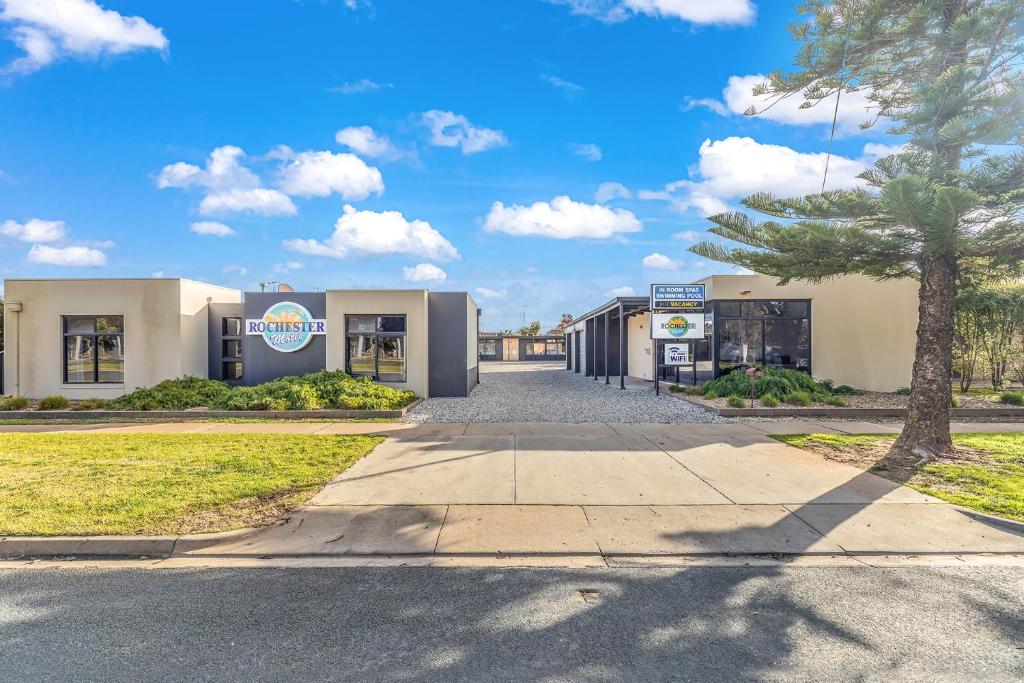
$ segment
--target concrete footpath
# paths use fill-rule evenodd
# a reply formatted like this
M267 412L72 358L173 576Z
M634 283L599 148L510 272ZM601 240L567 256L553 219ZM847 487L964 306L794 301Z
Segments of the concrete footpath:
M899 425L847 422L776 421L721 424L556 424L186 423L86 427L93 432L152 432L383 433L391 438L328 485L284 522L266 528L202 537L74 539L0 539L0 555L170 556L162 565L227 564L306 561L376 564L603 566L678 564L706 561L849 563L1024 563L1024 526L964 510L852 467L831 462L773 440L767 433L823 432L882 433L897 430ZM1024 431L1024 424L958 424L958 431ZM64 427L22 427L17 431L53 431Z

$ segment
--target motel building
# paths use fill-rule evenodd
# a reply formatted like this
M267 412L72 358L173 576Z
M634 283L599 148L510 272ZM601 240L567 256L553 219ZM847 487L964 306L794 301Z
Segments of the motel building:
M283 285L278 292L246 292L183 279L10 279L5 281L3 383L0 393L37 398L57 394L72 398L112 398L165 380L191 375L242 385L254 385L285 376L328 370L341 370L424 396L467 396L479 381L478 362L479 308L466 292L432 292L425 290L329 290L325 292L295 292Z
M625 388L627 379L654 380L656 372L660 380L685 383L700 382L754 366L769 366L809 372L816 378L872 391L893 391L910 385L916 338L918 283L911 279L880 282L858 275L843 276L817 285L794 281L780 287L776 278L760 274L711 276L692 284L703 287L704 305L669 313L652 311L651 297L618 297L580 316L565 333L566 370Z

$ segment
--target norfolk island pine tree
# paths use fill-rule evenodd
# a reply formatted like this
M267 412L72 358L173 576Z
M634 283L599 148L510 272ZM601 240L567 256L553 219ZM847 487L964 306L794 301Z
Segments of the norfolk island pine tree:
M877 279L914 278L920 281L917 335L909 408L904 428L891 453L925 460L953 450L949 427L954 303L959 281L982 269L1018 275L1024 259L1024 153L1024 80L1021 73L1023 5L1019 0L835 0L829 3L816 0L798 7L810 20L793 24L789 31L801 44L794 74L773 73L754 93L765 96L769 106L785 96L803 96L803 107L832 105L841 93L862 90L874 106L863 126L885 125L907 143L901 152L881 159L861 176L867 187L845 191L831 191L796 199L781 199L761 192L742 201L748 209L779 219L756 222L740 211L712 215L709 232L746 246L733 248L706 241L691 247L696 254L781 278L818 282L842 275L860 273Z

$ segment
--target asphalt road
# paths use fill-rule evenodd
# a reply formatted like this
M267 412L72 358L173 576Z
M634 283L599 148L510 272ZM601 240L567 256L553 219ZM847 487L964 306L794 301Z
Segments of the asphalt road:
M69 680L400 680L404 681L643 680L1020 680L1024 675L1024 568L783 568L697 567L684 569L588 570L395 568L0 570L0 681Z

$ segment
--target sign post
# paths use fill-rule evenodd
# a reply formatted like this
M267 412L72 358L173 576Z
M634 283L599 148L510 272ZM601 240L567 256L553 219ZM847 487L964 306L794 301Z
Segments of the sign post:
M679 365L692 365L696 385L696 359L689 343L672 343L684 340L705 339L705 322L703 313L705 304L705 284L652 284L650 292L651 334L653 345L654 383L656 395L660 395L660 366L676 367L677 379ZM665 354L663 363L658 363L663 349Z

